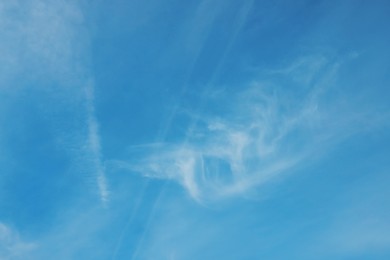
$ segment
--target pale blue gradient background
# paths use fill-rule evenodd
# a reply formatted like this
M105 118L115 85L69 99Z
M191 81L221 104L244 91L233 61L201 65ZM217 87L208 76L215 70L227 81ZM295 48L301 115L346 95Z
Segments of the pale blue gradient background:
M111 1L41 0L14 1L5 0L0 3L0 259L343 259L390 259L390 101L390 15L390 1L249 1L211 0L195 1L115 0Z

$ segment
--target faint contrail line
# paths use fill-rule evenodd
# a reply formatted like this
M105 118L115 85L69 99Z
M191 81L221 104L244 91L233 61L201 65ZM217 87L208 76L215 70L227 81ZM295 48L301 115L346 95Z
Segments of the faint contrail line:
M232 36L227 44L222 56L208 83L204 91L212 87L212 84L215 80L217 76L220 72L221 67L225 60L228 53L242 28L245 23L248 14L253 4L253 1L248 1L242 8L239 12L239 20L233 31L233 35ZM133 254L131 259L135 260L138 255L144 241L146 233L148 232L150 224L155 214L156 209L168 184L168 180L164 180L163 186L161 188L158 196L154 203L152 210L148 218L146 226L140 237L137 244L136 249ZM171 127L174 120L175 115L178 110L178 102L173 106L175 106L168 119L168 123L165 127L163 131L159 133L158 140L160 142L165 139L168 132ZM189 86L187 81L182 88L180 94L183 95ZM195 125L197 120L192 120L192 121L188 128L189 129ZM199 102L198 109L199 109L203 106L203 102ZM188 143L188 135L184 142L184 143ZM192 70L195 68L192 66Z
M144 196L146 190L149 184L149 182L146 182L143 186L141 191L140 198L137 200L135 205L134 208L129 215L128 219L124 226L120 235L115 245L114 251L111 259L114 260L116 259L122 243L124 237L126 232L134 218L135 218L136 214L138 211Z
M102 163L101 144L99 133L99 128L98 123L95 112L94 95L94 87L92 82L88 82L85 88L86 96L87 116L88 138L88 147L90 151L92 158L93 167L96 172L96 176L97 184L101 201L102 201L103 205L107 205L109 198L109 194L108 187L105 175L104 167Z

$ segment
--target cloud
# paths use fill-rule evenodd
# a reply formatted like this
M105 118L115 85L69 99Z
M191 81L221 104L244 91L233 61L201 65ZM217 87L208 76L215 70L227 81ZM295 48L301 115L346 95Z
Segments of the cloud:
M18 233L11 229L6 225L0 222L0 258L5 260L8 259L25 259L29 252L36 248L37 246L36 244L24 241L20 238Z
M339 110L342 106L340 102L341 98L334 90L337 85L337 74L342 61L332 61L323 55L300 58L286 69L264 75L241 90L232 93L220 92L219 96L203 97L205 105L202 111L187 112L192 121L185 136L181 142L163 144L145 151L143 155L127 163L128 168L147 177L173 180L181 184L193 198L199 201L212 200L243 194L295 169L295 167L305 165L311 157L324 152L339 141L356 132L359 125L366 121L356 109L351 112ZM282 82L281 77L287 79Z
M101 142L100 141L99 128L95 113L94 98L94 90L93 83L89 82L86 86L85 92L86 90L87 112L87 117L88 139L88 144L87 144L90 155L90 159L92 162L92 166L96 174L97 184L101 201L105 205L108 203L109 197L108 185L106 179L104 170L104 166L102 162Z
M307 87L314 80L317 75L318 77L318 72L323 69L329 63L329 59L323 55L319 54L320 55L305 56L298 59L289 65L285 68L272 70L268 70L268 73L277 75L282 76L287 76L292 80Z

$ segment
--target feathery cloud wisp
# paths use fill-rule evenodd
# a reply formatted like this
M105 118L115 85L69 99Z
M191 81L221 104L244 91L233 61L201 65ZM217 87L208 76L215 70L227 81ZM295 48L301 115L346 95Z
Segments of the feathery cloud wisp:
M287 85L281 84L275 77L256 81L243 90L230 94L226 93L211 97L208 103L222 112L212 114L210 110L203 114L198 112L196 116L190 115L194 118L185 138L182 142L162 145L154 148L138 161L129 163L129 169L138 172L148 177L172 179L184 186L192 197L199 201L216 199L244 193L263 184L280 175L288 172L307 160L311 155L323 150L328 146L355 131L358 120L346 112L333 113L339 97L332 91L340 62L331 62L323 56L318 59L313 57L301 59L287 69L271 73L288 78L301 89L289 89ZM328 95L335 95L328 101ZM311 75L300 76L306 73Z

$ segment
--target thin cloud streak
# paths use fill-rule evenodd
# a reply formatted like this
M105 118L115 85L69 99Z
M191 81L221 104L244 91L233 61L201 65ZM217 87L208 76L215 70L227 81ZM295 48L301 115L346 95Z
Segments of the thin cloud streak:
M56 132L63 136L58 138L66 140L61 145L71 153L78 151L73 155L77 170L81 170L92 167L96 175L96 181L102 203L108 203L109 194L104 167L101 161L101 148L98 122L95 114L93 84L88 81L85 87L86 79L93 77L89 67L88 33L82 8L78 2L69 1L29 0L24 2L4 0L0 4L0 33L5 37L0 43L0 56L4 57L0 65L0 91L14 92L34 87L39 91L45 90L62 108L79 114L79 109L87 109L85 118L81 119L76 128L56 129ZM87 148L84 150L86 136L80 136L79 130L87 127ZM18 82L20 78L27 82L42 82L42 84L27 84L22 81ZM52 120L54 124L63 119L57 117ZM81 156L82 163L77 162Z
M201 54L205 47L207 40L216 21L223 13L224 5L229 4L229 2L223 2L203 1L199 3L199 4L191 20L184 24L180 37L176 40L181 47L183 45L186 52L179 55L185 57L188 55L186 64L190 64L189 69L186 75L186 79L180 90L180 94L179 97L182 97L188 90L190 79L195 70L196 65ZM238 10L237 15L231 22L232 22L231 28L225 28L230 31L230 36L223 46L221 46L224 50L211 74L205 90L206 91L213 86L215 79L219 76L222 65L225 63L226 57L233 45L236 41L238 36L241 31L252 8L254 2L250 0L243 3ZM180 105L181 101L177 100L172 107L166 121L162 126L158 135L158 140L164 140L171 128L176 116L180 113L181 108ZM177 52L178 46L174 45L174 52ZM172 54L168 52L170 56L165 59L171 59Z
M91 154L93 166L96 172L96 176L97 184L101 201L105 205L109 202L109 193L107 181L105 175L104 164L103 166L102 160L101 143L100 139L98 122L96 116L95 112L94 97L94 91L93 82L87 83L85 91L86 91L87 114L88 136L88 147Z
M188 84L189 79L193 72L197 61L204 46L206 37L210 32L212 25L219 14L219 8L205 8L212 4L216 4L203 1L199 5L195 14L189 25L185 26L190 28L185 30L184 45L191 49L190 68L187 78L180 91L180 97L187 92ZM212 75L208 85L206 89L210 87L220 71L220 68L225 61L226 56L236 39L245 21L253 3L253 1L248 1L240 10L237 21L234 23L233 30L228 42L215 70ZM163 142L171 128L176 116L182 108L179 106L180 101L176 101L171 110L166 121L162 126L157 137L157 143L149 148L158 148L165 145ZM165 181L153 206L151 213L148 218L146 227L139 240L138 240L136 249L132 257L134 260L138 255L139 251L143 246L145 237L154 216L154 213L162 195L164 192L167 185L167 181ZM117 161L111 161L110 163L113 167L128 168L133 169L133 166L125 162ZM196 187L192 185L191 178L187 178L183 181L187 182L187 187L192 186L192 192L196 197L198 192ZM205 10L208 15L205 23ZM146 146L137 148L147 148ZM194 46L194 39L196 43ZM184 164L183 167L187 167Z

